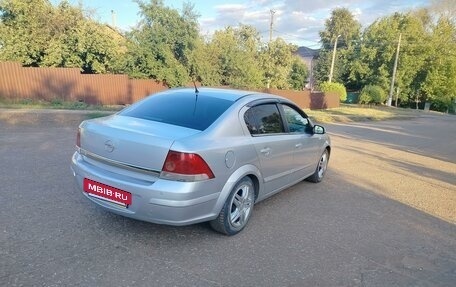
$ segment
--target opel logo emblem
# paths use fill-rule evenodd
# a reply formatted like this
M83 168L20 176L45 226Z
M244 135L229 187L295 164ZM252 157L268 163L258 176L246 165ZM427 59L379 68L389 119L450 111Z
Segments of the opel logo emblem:
M105 147L104 145L106 151L111 153L115 149L114 145L111 140L107 140L105 143Z

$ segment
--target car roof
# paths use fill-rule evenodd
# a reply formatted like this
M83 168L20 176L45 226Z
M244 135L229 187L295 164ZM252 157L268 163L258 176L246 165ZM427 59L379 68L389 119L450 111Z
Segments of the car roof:
M235 101L248 96L252 100L264 98L283 98L278 96L270 94L260 93L260 92L240 90L219 88L214 88L198 87L198 95L201 96L211 97L218 98L226 100ZM164 91L164 93L169 94L181 93L190 94L195 94L195 88L174 88L169 90Z

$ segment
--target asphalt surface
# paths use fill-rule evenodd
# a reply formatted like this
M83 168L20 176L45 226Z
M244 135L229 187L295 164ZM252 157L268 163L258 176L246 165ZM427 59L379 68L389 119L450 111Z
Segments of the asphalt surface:
M332 135L333 151L327 176L321 184L303 182L256 205L250 223L243 232L233 237L223 236L212 231L207 223L183 227L169 227L132 220L109 213L92 204L75 189L69 166L71 154L74 150L76 123L70 120L61 125L56 121L35 121L19 124L10 124L0 120L0 286L455 286L456 282L456 135L455 117L431 116L404 121L328 125L327 130Z

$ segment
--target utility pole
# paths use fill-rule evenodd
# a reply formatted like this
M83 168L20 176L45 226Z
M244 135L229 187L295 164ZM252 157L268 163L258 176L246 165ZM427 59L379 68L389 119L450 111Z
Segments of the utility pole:
M334 45L332 57L331 68L330 67L329 82L331 82L332 81L334 65L336 53L338 38L342 36L340 35L338 35L335 40Z
M271 9L270 12L270 20L269 37L269 42L273 41L272 40L273 25L274 15L276 12L276 11Z
M387 103L387 106L391 106L392 102L392 98L394 90L394 85L396 74L398 62L399 54L400 50L401 38L401 34L400 32L397 48L396 55L394 64L393 71L392 79L390 88L389 95Z
M396 92L395 103L395 107L399 106L398 105L398 99L400 91L400 89L401 88L397 87Z
M117 27L116 28L117 17L116 12L113 10L111 10L112 26L115 30Z
M270 12L270 18L269 37L269 43L268 48L269 56L268 67L268 71L269 75L267 81L267 89L271 88L270 87L271 78L270 74L271 68L271 50L270 44L272 41L273 22L274 15L276 12L276 11L271 9Z

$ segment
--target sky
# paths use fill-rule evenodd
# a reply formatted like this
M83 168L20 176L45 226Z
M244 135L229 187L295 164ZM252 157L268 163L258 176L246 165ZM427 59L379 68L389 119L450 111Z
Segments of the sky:
M396 12L406 12L412 9L429 6L431 0L243 0L214 0L210 1L186 0L164 0L166 6L180 10L186 1L194 4L195 11L199 13L200 31L202 35L209 36L216 30L229 26L236 26L240 23L252 25L259 31L264 42L269 39L269 30L271 15L271 10L275 11L273 18L273 38L280 37L290 43L315 49L320 48L319 37L319 31L324 29L325 20L329 18L333 9L343 7L349 9L364 28L380 17L386 16ZM137 24L140 18L138 5L130 0L70 0L69 2L75 5L82 3L83 7L94 11L94 20L112 25L112 11L115 11L116 27L124 31L128 31ZM61 2L58 0L50 0L55 4Z

